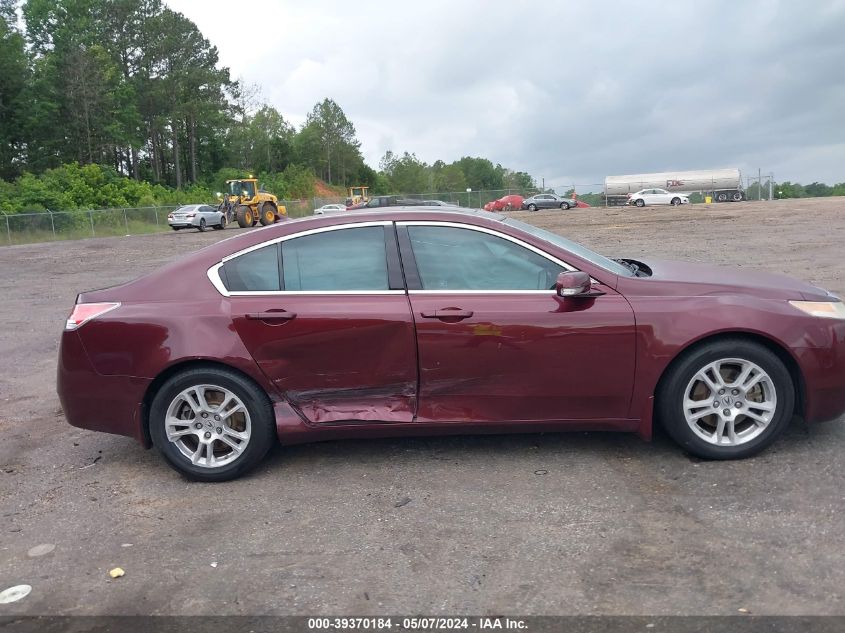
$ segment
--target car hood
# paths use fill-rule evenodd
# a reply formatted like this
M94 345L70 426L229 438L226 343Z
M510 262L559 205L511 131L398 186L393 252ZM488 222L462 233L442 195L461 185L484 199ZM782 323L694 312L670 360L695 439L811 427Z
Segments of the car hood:
M809 283L784 275L736 267L727 267L688 262L654 259L646 260L630 260L645 265L653 274L649 277L638 277L636 281L645 281L644 287L648 287L660 294L671 294L693 296L720 294L742 294L771 299L796 300L814 300L819 301L830 300L832 295L826 291Z

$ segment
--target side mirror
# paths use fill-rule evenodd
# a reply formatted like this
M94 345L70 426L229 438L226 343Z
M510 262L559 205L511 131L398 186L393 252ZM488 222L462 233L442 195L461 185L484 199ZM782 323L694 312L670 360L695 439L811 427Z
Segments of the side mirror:
M555 287L558 297L598 296L591 292L591 283L590 276L586 273L582 271L568 271L559 273L557 278Z

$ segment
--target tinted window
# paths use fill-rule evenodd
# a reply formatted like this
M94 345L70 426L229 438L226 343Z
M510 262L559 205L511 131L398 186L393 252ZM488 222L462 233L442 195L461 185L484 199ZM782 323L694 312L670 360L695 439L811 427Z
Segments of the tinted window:
M409 226L408 230L423 288L427 290L547 290L553 288L558 274L565 269L540 255L503 238L469 229L435 226Z
M280 291L280 279L278 263L278 244L273 244L250 252L228 261L224 266L224 271L226 286L230 291Z
M383 226L376 226L336 230L300 237L285 241L282 246L284 286L286 291L389 290Z

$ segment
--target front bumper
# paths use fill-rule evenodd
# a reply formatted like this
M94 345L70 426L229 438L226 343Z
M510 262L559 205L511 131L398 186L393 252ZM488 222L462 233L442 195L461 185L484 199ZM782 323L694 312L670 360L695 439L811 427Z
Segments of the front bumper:
M845 415L845 320L813 317L801 319L808 324L798 330L804 332L802 344L792 348L793 354L800 368L803 391L803 416L807 422L820 422L837 419Z

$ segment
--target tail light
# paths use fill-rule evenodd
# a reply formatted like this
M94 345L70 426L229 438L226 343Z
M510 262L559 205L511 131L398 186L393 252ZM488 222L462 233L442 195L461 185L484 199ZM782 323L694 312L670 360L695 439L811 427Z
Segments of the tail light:
M109 303L83 303L75 305L71 315L66 321L65 330L68 331L76 330L85 323L106 313L122 305L118 302L111 302Z

